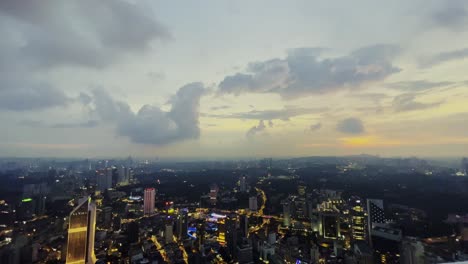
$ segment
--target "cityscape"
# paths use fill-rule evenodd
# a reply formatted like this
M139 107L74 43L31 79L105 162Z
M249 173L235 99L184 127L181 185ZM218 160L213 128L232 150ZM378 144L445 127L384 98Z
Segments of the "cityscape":
M275 159L269 158L254 160L190 162L169 162L131 159L117 160L88 160L4 159L0 162L1 195L1 237L0 263L438 263L468 260L468 198L468 159L463 158L456 167L452 163L412 158L400 159L361 155L344 157L309 157L289 159Z
M125 0L0 0L0 264L423 264L468 263L468 0L210 0L201 1Z

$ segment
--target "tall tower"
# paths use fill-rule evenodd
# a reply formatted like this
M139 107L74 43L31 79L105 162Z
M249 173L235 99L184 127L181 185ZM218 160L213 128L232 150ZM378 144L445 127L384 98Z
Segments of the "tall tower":
M358 197L354 196L350 200L351 209L350 207L351 226L351 237L353 241L367 241L368 239L367 213L364 206L364 202Z
M152 214L154 213L155 205L155 189L153 188L146 188L144 192L144 214Z
M242 177L241 175L240 182L240 192L245 193L247 190L246 181L246 177L244 174Z
M283 225L285 226L289 226L291 223L291 204L289 200L285 200L284 202L283 200Z
M96 263L96 258L94 252L94 244L96 220L96 205L92 202L90 197L79 200L79 204L71 213L69 218L68 239L67 245L66 264L81 264Z
M370 245L372 246L372 229L375 223L385 223L385 218L383 200L375 199L367 199L368 224L368 233Z
M258 205L257 196L251 196L249 199L249 210L253 212L256 212L258 209Z

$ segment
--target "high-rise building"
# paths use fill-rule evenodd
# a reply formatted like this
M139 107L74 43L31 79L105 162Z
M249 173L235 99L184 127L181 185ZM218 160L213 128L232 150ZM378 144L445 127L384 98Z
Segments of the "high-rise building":
M257 211L258 209L258 205L257 196L253 196L249 198L249 210L252 211Z
M117 174L118 172L117 184L121 185L125 185L129 183L129 168L123 166L119 166Z
M297 189L299 196L304 197L306 193L306 185L302 183L300 183L297 187Z
M367 204L368 222L367 220L368 230L369 242L372 247L373 242L372 239L372 234L373 226L376 224L380 224L385 223L385 213L384 209L383 200L375 199L367 199Z
M249 231L249 225L248 216L246 215L240 215L239 218L240 226L241 236L244 237L248 237Z
M210 193L209 195L210 199L210 203L213 205L215 205L217 201L218 191L219 193L219 187L215 183L210 186Z
M242 175L240 179L240 192L245 193L247 190L246 176L244 175Z
M187 237L188 221L188 216L186 212L181 211L178 215L176 221L176 234L178 239L181 240L182 240Z
M226 219L224 218L219 218L217 221L218 228L217 241L220 245L225 245L226 243L226 234L227 230L226 223Z
M174 241L173 234L173 224L171 223L167 223L165 227L164 238L165 236L165 243L168 244Z
M375 199L367 199L368 223L369 222L370 227L373 223L385 223L385 214L384 209L383 200Z
M462 171L466 174L468 175L468 158L464 157L463 159L462 157Z
M244 264L250 263L254 263L253 260L253 248L249 240L245 238L244 237L242 241L237 247L237 252L238 262Z
M283 225L285 226L289 226L291 223L291 204L289 200L284 200L282 204L283 204Z
M232 214L228 215L225 221L226 229L226 239L227 247L229 250L229 252L234 260L238 259L237 258L236 252L237 243L238 239L237 216L236 214Z
M105 170L101 171L96 175L97 179L97 190L102 192L108 189L112 188L112 177L113 171L112 173L112 168L106 168Z
M351 197L350 202L350 206L351 206L350 210L351 236L352 241L368 241L367 213L364 207L364 202L358 197Z
M71 213L69 219L68 236L66 260L66 264L81 264L96 263L96 258L94 252L94 244L96 220L96 207L90 197L81 199L78 205Z
M155 189L153 188L146 188L144 192L144 214L153 214L155 210Z

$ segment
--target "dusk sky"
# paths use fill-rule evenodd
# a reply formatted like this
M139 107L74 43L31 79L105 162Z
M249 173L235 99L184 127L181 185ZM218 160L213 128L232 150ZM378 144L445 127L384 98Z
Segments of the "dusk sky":
M341 1L196 1L85 0L67 1L1 0L0 8L0 156L35 157L121 157L208 158L351 155L364 153L385 156L468 156L468 1L441 0Z

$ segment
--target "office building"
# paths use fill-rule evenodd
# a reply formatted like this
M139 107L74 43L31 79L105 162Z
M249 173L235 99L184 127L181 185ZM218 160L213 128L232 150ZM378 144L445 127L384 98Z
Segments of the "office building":
M241 176L239 185L240 184L239 188L240 186L240 192L245 193L247 190L246 176L244 174L243 176Z
M351 237L352 241L368 241L367 213L364 207L364 201L359 198L354 196L350 198L350 209Z
M81 264L96 263L96 258L94 252L94 243L96 220L96 206L91 200L91 198L82 198L78 205L71 213L69 219L68 236L66 260L67 264Z
M218 188L217 184L212 184L210 187L210 194L209 192L210 203L213 205L215 205L217 201L218 191L219 193L219 186Z
M289 200L284 200L282 204L283 204L283 225L285 226L289 226L291 223L291 204Z
M155 189L153 188L146 188L144 191L144 214L149 215L149 214L153 214L155 210Z
M384 209L383 200L373 199L367 199L368 220L370 224L375 223L385 223L385 214Z
M185 239L187 236L188 215L186 212L182 211L180 211L177 217L176 222L176 234L178 239L181 240Z
M164 237L165 239L165 243L168 244L173 242L174 241L173 236L173 224L171 223L167 223L165 227Z
M249 233L249 225L248 216L246 215L240 215L239 218L240 225L241 237L248 237Z
M129 183L130 177L130 169L126 167L122 166L121 165L118 169L118 173L117 182L118 185L125 185Z
M240 245L237 246L237 254L238 262L241 264L254 263L253 260L253 248L248 239L244 238L240 244Z
M258 205L257 196L253 196L249 198L249 210L254 212L258 210Z
M302 197L304 197L306 194L306 188L305 184L301 183L300 183L297 188L298 190L298 195Z
M97 179L97 190L103 192L108 189L112 188L112 174L113 176L112 168L107 168L101 171L96 175Z

